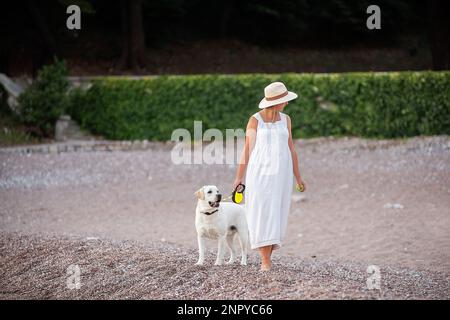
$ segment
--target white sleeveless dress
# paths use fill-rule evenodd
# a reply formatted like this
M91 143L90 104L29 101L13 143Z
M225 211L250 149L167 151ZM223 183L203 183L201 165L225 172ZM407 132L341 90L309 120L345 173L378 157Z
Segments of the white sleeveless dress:
M255 249L263 246L274 245L274 249L278 249L281 245L285 234L290 207L293 184L293 171L292 158L288 143L289 134L286 115L280 112L280 121L273 123L265 123L258 112L253 115L258 121L256 141L248 163L245 182L246 186L246 192L245 206L247 214L251 248Z

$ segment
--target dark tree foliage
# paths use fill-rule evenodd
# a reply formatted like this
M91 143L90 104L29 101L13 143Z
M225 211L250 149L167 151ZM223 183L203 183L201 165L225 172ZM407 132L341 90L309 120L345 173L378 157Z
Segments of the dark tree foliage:
M433 61L433 70L449 70L450 66L450 20L448 16L450 9L449 2L445 0L433 0L428 2L428 16L430 21L434 21L428 25L430 44Z
M8 73L12 60L20 60L24 65L31 64L33 71L52 59L54 55L62 56L74 47L83 47L85 36L100 35L108 44L110 52L123 68L138 69L151 62L151 56L146 56L146 48L158 48L175 42L182 43L194 40L229 38L264 46L291 46L307 48L344 48L348 46L383 47L394 45L404 38L413 35L431 48L435 69L448 69L449 64L448 1L442 0L421 1L417 0L379 0L375 3L382 9L382 29L375 32L365 27L367 17L366 8L374 2L367 0L224 0L124 0L117 1L95 0L22 0L14 2L9 1L2 5L0 20L1 40L0 71ZM82 8L82 30L70 33L65 26L66 15L65 9L69 3L78 3ZM86 54L91 54L93 48L86 48Z

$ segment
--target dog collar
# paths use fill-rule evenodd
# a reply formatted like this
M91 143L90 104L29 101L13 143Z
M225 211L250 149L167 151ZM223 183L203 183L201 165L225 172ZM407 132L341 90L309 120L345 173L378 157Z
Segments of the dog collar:
M203 211L202 213L206 214L207 215L211 215L218 211L218 209L215 210L211 212Z

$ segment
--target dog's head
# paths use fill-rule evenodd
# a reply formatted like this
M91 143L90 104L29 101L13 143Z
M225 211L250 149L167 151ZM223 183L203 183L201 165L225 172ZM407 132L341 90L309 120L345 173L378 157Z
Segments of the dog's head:
M213 185L207 185L200 188L200 189L195 192L195 194L199 200L203 202L205 206L209 206L210 207L215 208L219 207L222 196L217 187Z

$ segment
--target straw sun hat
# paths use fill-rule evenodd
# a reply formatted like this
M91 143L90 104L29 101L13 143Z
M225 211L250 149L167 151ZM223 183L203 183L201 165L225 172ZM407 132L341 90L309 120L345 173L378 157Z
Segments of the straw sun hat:
M274 82L265 87L264 92L265 96L259 104L259 108L262 109L279 104L290 101L299 97L295 93L288 91L285 85L281 82Z

